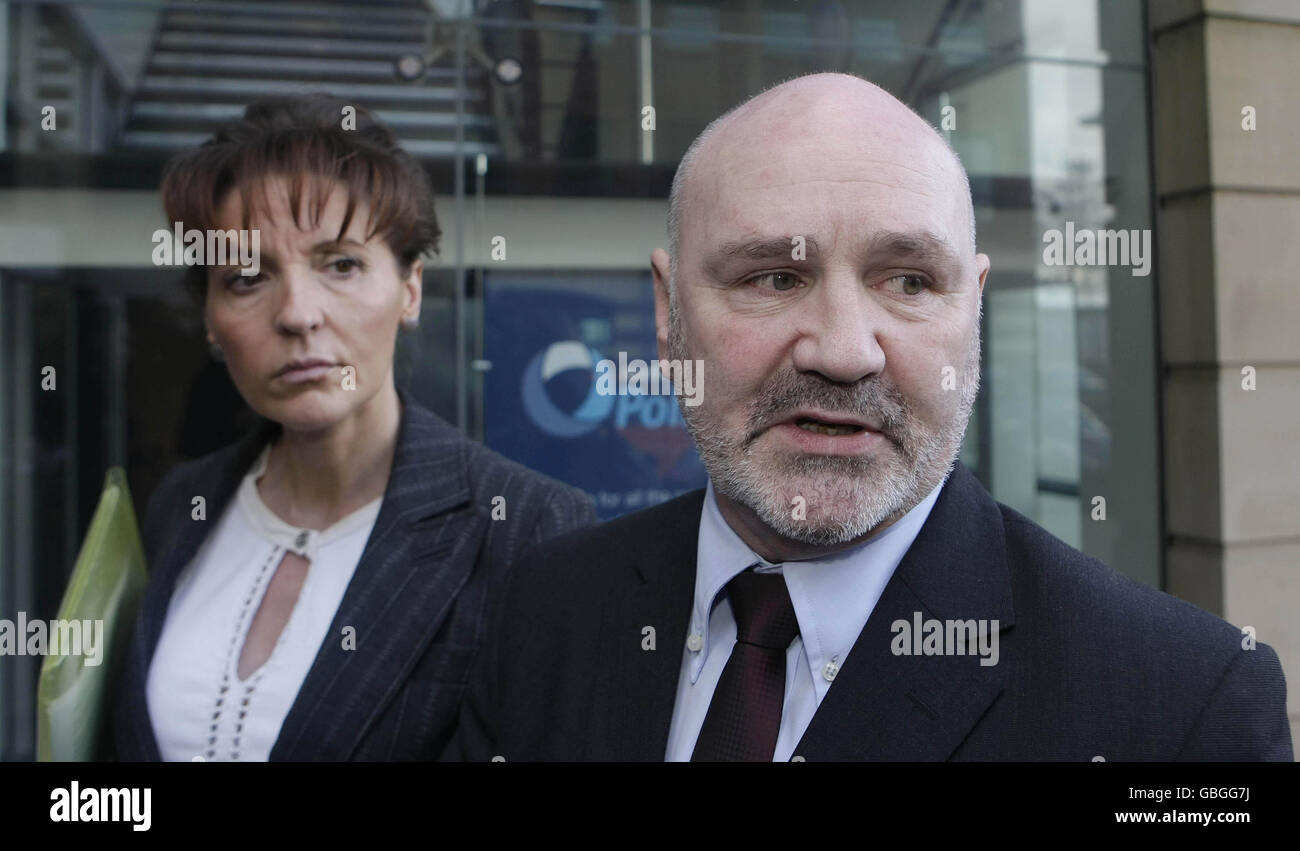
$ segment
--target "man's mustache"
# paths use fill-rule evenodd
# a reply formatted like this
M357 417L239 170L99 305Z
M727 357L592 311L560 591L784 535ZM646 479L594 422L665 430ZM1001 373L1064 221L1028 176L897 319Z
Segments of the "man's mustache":
M749 428L742 447L746 447L772 426L788 419L797 410L810 408L847 417L879 422L881 433L893 443L898 444L897 435L908 420L909 409L905 397L895 388L876 379L866 379L850 386L834 383L816 376L784 374L775 381L766 385L749 407Z

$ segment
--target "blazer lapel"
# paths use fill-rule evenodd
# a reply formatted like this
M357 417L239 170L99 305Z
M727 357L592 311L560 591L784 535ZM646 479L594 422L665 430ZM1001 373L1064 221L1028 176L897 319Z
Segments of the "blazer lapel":
M396 693L446 617L476 562L488 518L472 504L467 472L467 442L459 432L419 406L403 391L399 391L404 405L403 419L389 480L379 514L333 622L289 712L270 756L272 760L346 760Z
M278 424L261 419L257 426L236 444L214 458L196 475L193 493L169 493L161 495L168 503L155 534L161 537L151 545L148 582L137 619L136 636L132 642L122 675L121 700L135 753L126 754L137 759L159 761L161 757L147 708L146 687L149 668L164 626L171 598L178 578L221 517L243 477L263 447L279 430ZM194 520L192 498L204 496L205 521Z
M974 655L894 655L891 646L896 634L890 628L897 619L912 624L917 611L923 619L997 619L1000 633L1014 624L1009 572L1007 567L1001 511L974 476L958 461L914 543L903 558L793 754L808 760L845 760L927 761L948 759L1001 691L1006 681L1006 662L984 667Z
M604 621L598 664L609 672L591 710L592 733L587 759L599 761L664 761L693 598L698 531L704 495L702 490L665 504L650 525L666 531L651 538L648 546L641 548L629 570L631 575L618 584L617 597ZM654 649L647 649L647 626L654 629Z

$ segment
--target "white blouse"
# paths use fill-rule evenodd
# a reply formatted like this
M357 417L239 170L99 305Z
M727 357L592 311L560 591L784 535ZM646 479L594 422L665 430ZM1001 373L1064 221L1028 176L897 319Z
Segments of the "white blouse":
M148 709L162 758L169 761L267 761L284 720L324 640L344 639L326 635L352 577L381 506L382 496L321 531L291 526L270 511L259 496L256 483L266 469L269 443L240 485L236 496L178 579L145 687ZM238 678L237 667L247 633L272 576L286 552L296 553L311 562L295 605L267 661L244 681Z

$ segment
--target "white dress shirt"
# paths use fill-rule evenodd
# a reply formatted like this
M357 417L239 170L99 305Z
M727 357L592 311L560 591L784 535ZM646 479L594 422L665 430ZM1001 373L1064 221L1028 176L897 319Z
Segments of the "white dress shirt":
M162 759L172 761L267 761L284 720L324 640L360 558L382 502L382 496L320 531L293 527L270 511L259 496L256 481L265 472L269 444L241 483L236 496L177 581L148 676L145 698ZM241 682L236 669L250 626L273 574L287 552L295 552L311 563L294 607L267 662Z
M855 547L817 560L771 564L754 553L728 525L719 511L711 480L706 493L698 538L694 605L686 642L666 754L667 761L690 761L716 686L737 638L735 621L726 594L720 594L733 577L757 563L756 571L783 574L801 631L787 650L785 698L773 761L789 760L854 644L893 573L929 515L944 483L940 484L898 521Z

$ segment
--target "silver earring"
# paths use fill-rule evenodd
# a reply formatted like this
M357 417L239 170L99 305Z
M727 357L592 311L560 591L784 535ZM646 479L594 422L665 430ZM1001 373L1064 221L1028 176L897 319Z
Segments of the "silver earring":
M210 354L213 359L218 362L225 362L224 354L220 346L215 342L210 342L209 345Z
M402 329L406 331L413 331L418 327L419 323L418 316L407 316L402 318L400 324Z

